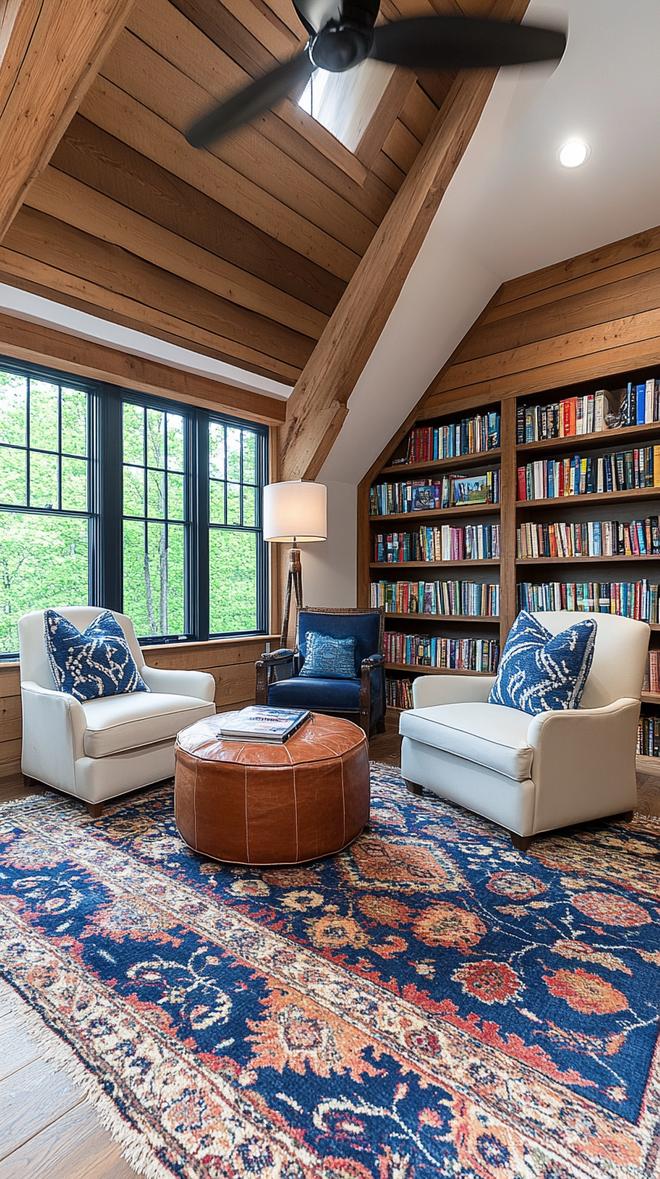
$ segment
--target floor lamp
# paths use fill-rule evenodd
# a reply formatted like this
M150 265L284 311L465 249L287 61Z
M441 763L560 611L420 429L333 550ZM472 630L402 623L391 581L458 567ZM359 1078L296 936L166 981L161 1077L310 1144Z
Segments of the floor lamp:
M292 592L298 609L303 606L301 552L298 544L327 540L327 490L324 485L312 482L288 481L265 485L263 497L263 520L264 540L273 543L289 543L288 569L282 621L281 646L286 647L288 633Z

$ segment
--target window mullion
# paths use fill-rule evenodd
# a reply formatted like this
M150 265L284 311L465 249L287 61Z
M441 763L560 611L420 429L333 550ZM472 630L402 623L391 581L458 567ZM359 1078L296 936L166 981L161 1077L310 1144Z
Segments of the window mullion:
M190 571L188 580L192 613L190 621L193 634L199 641L206 641L209 636L209 504L210 490L209 467L209 413L204 410L197 410L190 421L191 444L191 458L188 502L190 523L188 548Z
M98 543L96 567L96 589L99 596L98 604L119 611L123 609L123 524L122 520L123 500L122 458L122 404L120 392L109 386L99 386L97 397L96 428L93 440L95 468L98 474Z

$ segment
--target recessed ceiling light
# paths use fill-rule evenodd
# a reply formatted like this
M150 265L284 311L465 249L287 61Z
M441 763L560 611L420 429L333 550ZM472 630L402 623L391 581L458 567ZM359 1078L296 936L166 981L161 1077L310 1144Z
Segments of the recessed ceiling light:
M584 140L577 138L572 138L564 143L560 149L559 154L559 160L562 166L569 168L575 168L585 163L590 153L589 145Z

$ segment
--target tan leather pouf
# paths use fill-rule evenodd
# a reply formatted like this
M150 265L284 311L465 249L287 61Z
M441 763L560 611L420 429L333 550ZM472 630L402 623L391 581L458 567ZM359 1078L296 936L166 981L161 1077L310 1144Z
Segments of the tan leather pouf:
M175 818L180 835L193 850L217 860L254 865L296 864L338 852L356 838L369 821L370 789L368 746L364 732L352 722L314 713L285 744L261 744L222 740L219 735L219 716L206 718L180 732L176 741Z

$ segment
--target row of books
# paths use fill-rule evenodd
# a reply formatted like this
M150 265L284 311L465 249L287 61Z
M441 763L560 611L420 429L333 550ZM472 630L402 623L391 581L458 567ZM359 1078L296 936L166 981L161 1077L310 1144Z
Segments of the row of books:
M611 391L601 390L579 396L568 397L545 405L517 406L517 443L522 444L530 442L595 433L608 430L608 426L632 426L657 422L660 418L660 380L651 377L642 382L628 382L625 388Z
M583 456L577 455L555 460L538 460L518 468L518 500L530 500L624 490L641 489L660 486L660 446L633 449L599 456Z
M406 455L399 462L425 462L483 452L500 447L500 416L498 412L492 411L474 415L446 425L436 426L415 427L408 436Z
M643 686L645 690L660 693L660 650L656 649L649 650L646 672Z
M477 524L479 525L422 527L413 532L377 533L374 540L374 561L395 564L408 561L441 561L495 559L500 557L500 524Z
M546 405L517 406L517 444L521 444L538 441L580 435L606 430L605 414L609 411L605 391L600 391L582 396L568 397Z
M499 585L461 581L379 581L371 582L371 607L384 607L386 613L415 613L449 615L490 616L499 615Z
M518 586L519 608L529 611L559 610L586 611L616 614L652 623L660 622L660 600L658 584L643 579L635 582L547 582L539 584L522 583Z
M640 719L638 727L637 744L637 751L638 755L650 757L660 757L660 717L656 717L652 715L642 715Z
M642 520L624 521L603 521L543 523L525 522L517 529L517 556L523 559L546 557L618 556L622 555L635 556L660 555L660 517L652 516Z
M387 677L386 682L386 703L388 707L405 709L409 709L413 707L412 693L412 680Z
M384 650L386 661L392 663L471 671L492 672L496 670L499 658L499 643L493 640L469 638L456 639L441 637L400 633L387 631L384 637Z
M439 480L423 479L404 482L385 482L372 486L370 490L370 511L372 515L382 515L420 511L426 511L460 505L495 503L499 501L500 476L499 468L477 475L448 475Z

